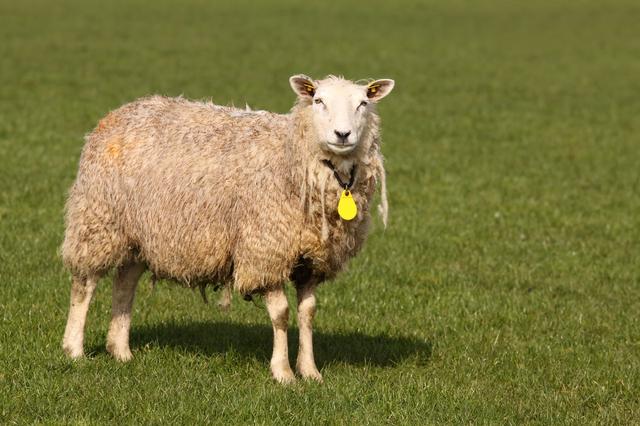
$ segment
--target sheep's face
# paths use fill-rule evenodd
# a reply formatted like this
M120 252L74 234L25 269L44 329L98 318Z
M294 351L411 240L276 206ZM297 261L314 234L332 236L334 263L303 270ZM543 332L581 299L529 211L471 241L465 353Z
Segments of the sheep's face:
M372 104L376 103L390 92L394 85L393 80L376 80L365 86L337 77L329 77L323 80L315 81L304 75L298 75L290 77L290 84L299 97L311 101L313 123L321 149L339 155L348 155L357 147L368 122L369 116L372 112Z

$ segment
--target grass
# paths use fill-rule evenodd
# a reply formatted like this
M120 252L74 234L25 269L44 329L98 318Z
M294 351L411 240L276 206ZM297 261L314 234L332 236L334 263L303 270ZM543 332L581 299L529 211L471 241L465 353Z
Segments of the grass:
M224 5L200 0L104 2L30 0L0 3L0 423L128 423L533 424L631 424L640 422L640 155L640 7L636 1L543 1L519 4L509 1L430 1L303 3L285 0L270 4L239 0ZM381 106L390 189L391 223L384 233L378 220L366 248L345 274L320 289L315 354L326 382L280 387L267 374L272 335L264 309L235 298L230 314L201 303L197 294L163 282L153 294L145 275L136 300L132 336L133 362L115 363L103 350L110 309L110 282L102 282L89 315L86 346L89 358L76 363L64 359L60 345L68 305L69 279L56 252L62 239L64 198L75 174L83 136L107 111L149 92L212 99L217 102L286 112L294 100L286 79L299 71L315 76L333 73L353 78L392 77L398 85ZM290 334L294 360L296 328Z

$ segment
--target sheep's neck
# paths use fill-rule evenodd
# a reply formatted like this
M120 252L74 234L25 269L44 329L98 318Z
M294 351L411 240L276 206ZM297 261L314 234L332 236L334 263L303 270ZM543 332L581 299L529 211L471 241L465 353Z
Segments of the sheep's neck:
M330 160L321 160L332 172L339 185L346 190L351 189L355 180L356 168L355 164L352 166L350 171L348 175L348 180L343 180L337 168L333 164Z

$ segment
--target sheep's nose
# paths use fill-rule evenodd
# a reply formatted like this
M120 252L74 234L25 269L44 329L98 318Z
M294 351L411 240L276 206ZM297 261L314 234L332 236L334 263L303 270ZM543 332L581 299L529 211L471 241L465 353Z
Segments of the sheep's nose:
M338 138L342 140L343 142L346 141L346 140L351 133L351 131L343 131L343 132L336 130L334 130L334 132Z

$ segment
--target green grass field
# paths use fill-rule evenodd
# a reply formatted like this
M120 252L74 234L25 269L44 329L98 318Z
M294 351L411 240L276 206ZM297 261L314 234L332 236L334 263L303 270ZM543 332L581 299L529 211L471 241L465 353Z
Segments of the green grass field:
M274 2L270 4L239 0L223 5L202 1L2 1L0 12L0 424L99 423L473 424L640 424L640 4L636 1L464 1ZM355 79L393 77L397 88L381 105L390 195L390 227L384 232L378 219L365 250L338 279L320 288L315 344L324 384L300 382L287 388L272 382L268 369L272 335L265 308L235 298L230 313L219 312L214 304L203 305L198 294L164 282L152 293L147 275L142 279L135 305L131 340L135 359L126 365L113 361L104 350L110 307L110 280L102 281L89 315L86 341L87 359L75 363L64 358L60 345L68 308L69 278L57 251L62 239L64 197L75 175L83 137L106 112L145 94L158 93L286 112L294 101L287 77L300 72L319 77L332 73ZM292 361L297 349L295 319L290 334Z

